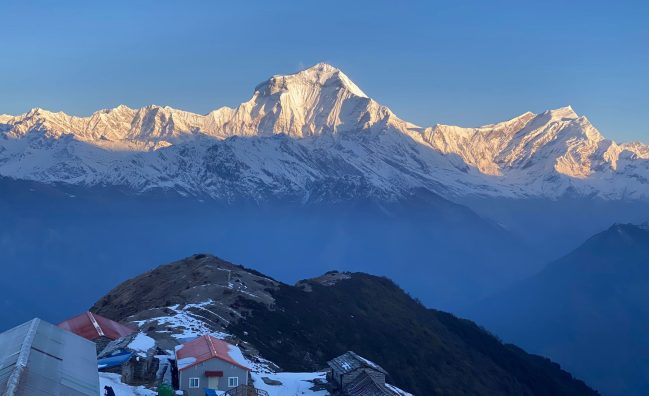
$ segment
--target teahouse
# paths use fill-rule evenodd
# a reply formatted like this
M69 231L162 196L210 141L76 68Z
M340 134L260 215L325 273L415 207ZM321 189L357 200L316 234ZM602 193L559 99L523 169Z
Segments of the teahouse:
M179 388L188 396L202 396L206 394L205 390L227 391L242 385L247 386L250 368L245 365L245 361L239 348L224 341L209 335L204 335L190 342L177 346L175 352L179 376Z

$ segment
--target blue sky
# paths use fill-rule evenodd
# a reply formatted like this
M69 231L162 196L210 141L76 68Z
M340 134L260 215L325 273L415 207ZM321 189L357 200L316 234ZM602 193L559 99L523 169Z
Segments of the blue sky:
M133 107L155 103L203 113L224 105L234 106L250 97L255 85L274 74L287 74L320 61L332 63L352 78L367 94L393 109L401 117L421 125L444 123L471 126L500 121L529 110L536 112L571 104L578 113L586 115L604 134L617 140L649 140L649 6L642 2L582 1L438 1L434 2L340 1L251 2L185 1L22 2L1 0L0 5L3 27L0 32L0 113L17 114L36 106L81 115L123 103Z

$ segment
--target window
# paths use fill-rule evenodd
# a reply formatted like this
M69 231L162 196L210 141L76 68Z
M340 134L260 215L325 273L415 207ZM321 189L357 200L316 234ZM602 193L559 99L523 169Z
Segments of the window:
M228 377L228 387L237 387L239 384L239 378L237 377Z
M199 388L200 384L200 382L199 378L189 378L189 388Z

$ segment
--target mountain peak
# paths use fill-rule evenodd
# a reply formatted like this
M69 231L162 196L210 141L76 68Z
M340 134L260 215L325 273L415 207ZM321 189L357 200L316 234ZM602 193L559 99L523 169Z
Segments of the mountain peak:
M312 66L302 70L303 72L310 71L325 72L332 73L341 72L341 70L337 68L330 64L324 62L320 62Z
M544 112L549 115L554 119L565 120L575 119L580 118L570 105Z
M119 105L113 109L111 110L124 111L129 111L133 110L129 107L123 104L121 104Z
M39 107L33 107L35 108L31 108L26 114L30 116L38 115L41 114L46 113L50 113L50 112L46 110Z
M291 89L298 89L308 87L322 89L329 87L341 90L346 90L354 96L368 98L368 96L339 69L327 63L322 62L293 74L285 75L275 75L265 82L257 86L255 90L265 96L274 94Z

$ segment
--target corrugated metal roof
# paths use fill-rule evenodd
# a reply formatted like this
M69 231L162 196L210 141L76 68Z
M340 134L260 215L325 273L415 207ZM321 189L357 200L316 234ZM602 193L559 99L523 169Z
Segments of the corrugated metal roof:
M175 351L178 367L181 371L200 363L216 358L227 362L238 367L248 370L250 369L237 361L231 354L232 348L239 348L235 346L209 335L204 335L190 342L177 346Z
M378 371L386 375L389 375L382 367L375 363L358 355L352 351L349 351L327 362L330 367L340 373L347 373L360 368L367 368Z
M135 330L112 320L104 317L100 315L89 312L85 312L58 324L58 327L62 328L76 334L89 340L95 340L101 337L106 337L112 340L118 339L134 332Z
M39 319L34 319L31 321L0 334L0 395L5 396L95 396L99 394L99 381L96 363L96 349L93 343Z
M343 390L345 396L398 396L394 392L378 382L364 370Z

